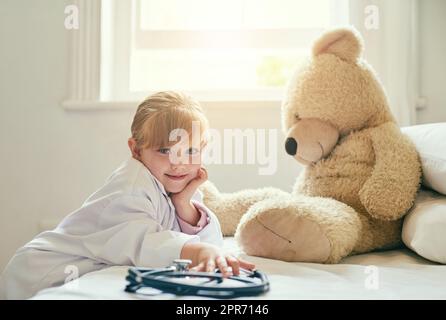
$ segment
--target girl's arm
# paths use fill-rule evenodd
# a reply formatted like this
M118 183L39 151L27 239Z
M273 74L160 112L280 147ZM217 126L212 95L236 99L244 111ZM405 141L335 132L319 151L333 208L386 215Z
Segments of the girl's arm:
M176 209L178 217L182 220L190 224L187 229L191 230L195 228L196 234L200 237L200 241L210 243L219 246L223 246L223 238L219 221L215 214L204 205L202 195L198 188L201 184L207 180L207 172L204 168L200 168L196 178L190 181L189 183L181 192L171 195L172 201Z
M184 221L192 226L197 226L198 223L201 217L201 214L193 204L190 199L188 201L174 202L174 205L178 216Z
M198 188L203 182L207 180L207 173L204 168L200 168L195 178L189 182L187 186L181 191L177 193L171 195L171 200L175 207L178 216L184 221L188 223L193 226L197 225L198 221L200 220L201 214L193 204L191 201Z

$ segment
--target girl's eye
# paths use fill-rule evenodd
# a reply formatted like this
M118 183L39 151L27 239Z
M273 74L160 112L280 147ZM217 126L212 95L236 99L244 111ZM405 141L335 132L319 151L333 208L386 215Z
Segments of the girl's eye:
M189 148L187 152L189 153L187 154L193 155L198 153L200 151L196 148Z
M160 152L162 154L169 154L170 150L169 148L161 148L157 151Z

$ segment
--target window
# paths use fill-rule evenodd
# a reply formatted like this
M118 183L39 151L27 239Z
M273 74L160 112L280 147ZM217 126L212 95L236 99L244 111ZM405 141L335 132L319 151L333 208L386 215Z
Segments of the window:
M348 0L342 0L190 0L186 1L180 0L101 0L101 43L99 99L103 101L129 101L140 100L151 92L169 89L177 89L189 92L201 100L252 100L280 100L286 83L294 69L308 54L311 43L326 27L348 23Z

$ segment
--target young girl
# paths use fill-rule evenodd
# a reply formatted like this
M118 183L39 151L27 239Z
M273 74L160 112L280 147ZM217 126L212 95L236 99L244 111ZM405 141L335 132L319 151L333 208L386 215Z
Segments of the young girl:
M114 171L103 186L86 200L83 206L65 218L55 230L43 232L19 250L8 264L0 281L0 298L17 299L29 298L42 289L63 284L74 269L80 275L112 265L132 265L144 267L165 267L177 258L190 259L194 270L212 272L218 267L225 276L239 273L239 267L253 269L253 265L221 251L222 237L219 223L215 215L202 204L201 195L197 188L207 179L207 174L200 164L202 147L206 144L202 134L208 127L208 123L198 103L183 94L176 92L159 92L149 97L138 106L131 128L132 136L127 142L133 156ZM193 123L200 124L200 138L193 137L185 142L169 141L170 133L177 128L193 134Z

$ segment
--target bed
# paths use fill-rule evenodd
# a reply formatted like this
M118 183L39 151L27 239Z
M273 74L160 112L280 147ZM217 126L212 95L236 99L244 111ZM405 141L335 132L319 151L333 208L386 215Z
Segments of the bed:
M446 299L446 266L432 262L423 258L406 248L396 250L377 252L348 257L338 264L332 265L305 263L292 263L256 257L248 256L241 252L233 238L225 238L225 248L256 264L257 268L267 274L270 280L271 288L269 292L263 295L251 299ZM38 300L49 299L197 299L189 295L180 297L170 294L142 295L128 294L124 290L126 283L125 278L128 267L124 266L114 266L86 274L78 279L59 287L42 290L31 299Z

